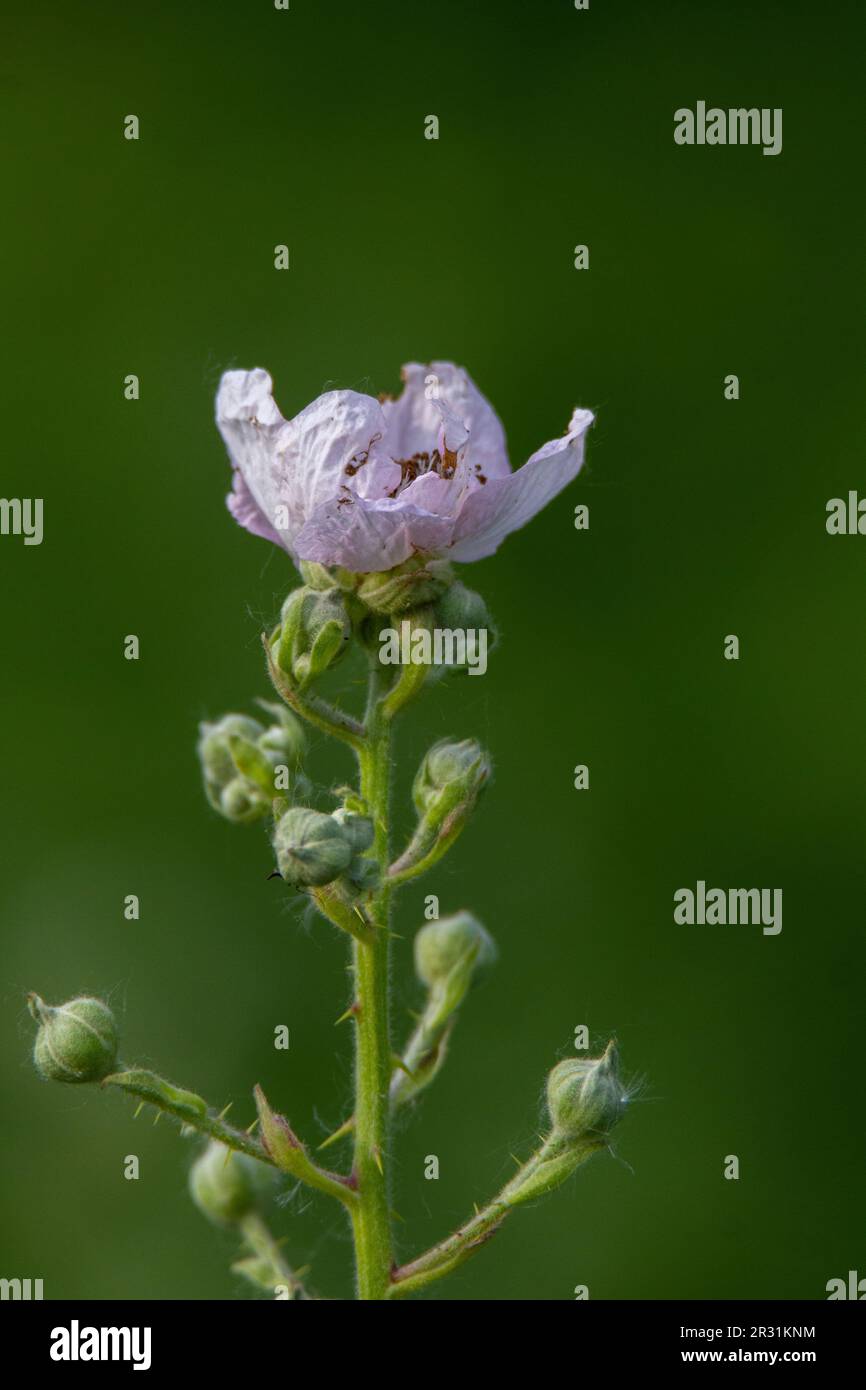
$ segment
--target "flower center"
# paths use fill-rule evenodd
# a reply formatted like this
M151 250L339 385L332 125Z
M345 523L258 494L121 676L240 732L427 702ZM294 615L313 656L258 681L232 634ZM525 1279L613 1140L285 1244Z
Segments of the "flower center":
M397 486L389 495L393 497L410 485L417 478L432 471L448 481L454 476L458 461L456 452L446 446L442 452L437 447L431 452L424 451L413 454L410 458L394 461L401 470L402 477Z

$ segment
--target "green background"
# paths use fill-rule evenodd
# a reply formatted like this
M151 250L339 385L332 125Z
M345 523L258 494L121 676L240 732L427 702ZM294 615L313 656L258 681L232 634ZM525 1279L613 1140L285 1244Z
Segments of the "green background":
M234 1240L207 1227L184 1193L192 1145L116 1096L40 1083L30 1067L26 989L55 1001L85 989L110 996L122 1019L124 1057L153 1065L249 1122L255 1080L311 1141L341 1120L350 1101L351 1033L332 1024L347 1002L343 943L325 923L304 923L275 880L264 829L227 826L204 805L194 753L197 723L267 692L257 637L294 581L288 558L237 528L223 508L230 470L211 415L222 370L266 365L287 415L330 386L394 391L401 361L445 357L464 363L504 418L514 466L564 428L574 404L598 410L584 474L538 518L464 577L487 597L503 636L486 677L442 684L407 716L400 743L400 797L425 746L444 733L483 738L496 762L496 782L451 858L401 899L395 981L398 1035L415 1004L409 938L432 891L445 912L471 905L499 939L501 963L464 1009L445 1072L397 1136L395 1201L404 1256L438 1239L507 1177L542 1125L542 1079L585 1022L597 1045L616 1033L637 1095L613 1147L554 1197L515 1216L489 1247L431 1297L567 1299L584 1283L593 1298L824 1298L826 1280L866 1266L863 1212L864 539L825 534L825 502L863 484L860 64L866 30L854 4L606 3L325 3L59 4L31 3L5 22L2 94L5 174L3 495L46 499L42 547L2 536L3 744L0 1276L44 1278L46 1297L253 1297L228 1271ZM326 1199L295 1197L276 1219L290 1258L331 1296L351 1293L348 1231ZM784 108L784 149L675 147L672 112L697 103ZM674 926L673 892L696 884L784 889L784 928ZM348 758L314 737L311 763L324 783L346 778ZM572 790L574 764L590 765L590 791ZM141 895L141 921L123 920L125 894ZM273 246L290 245L291 271L274 271ZM140 374L141 400L123 400L123 377ZM141 637L140 662L123 660L125 634ZM574 271L574 244L590 245L590 271ZM572 529L576 503L590 504L590 530ZM740 661L722 659L725 634L740 636ZM291 1027L290 1052L272 1048L277 1023ZM740 1156L740 1181L723 1180L725 1155ZM142 122L137 144L121 136L127 113ZM722 397L729 372L740 375L741 400ZM142 1162L138 1183L121 1175L128 1153ZM440 116L439 142L422 138L429 113ZM429 1153L440 1157L440 1181L422 1177Z

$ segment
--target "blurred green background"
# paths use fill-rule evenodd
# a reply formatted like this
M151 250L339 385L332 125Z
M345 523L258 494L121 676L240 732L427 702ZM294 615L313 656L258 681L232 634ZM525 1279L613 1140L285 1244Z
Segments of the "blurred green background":
M6 18L2 79L5 174L3 496L45 498L43 546L0 537L4 650L0 1226L0 1276L43 1277L46 1297L253 1297L228 1271L234 1240L208 1228L185 1196L191 1144L115 1096L39 1083L30 1065L26 989L56 1001L83 989L106 994L122 1016L125 1058L151 1064L248 1122L255 1080L312 1141L343 1118L350 1094L351 1033L332 1024L347 1002L343 942L323 923L304 924L276 880L264 830L229 827L204 805L194 753L197 723L267 692L257 636L295 579L287 558L236 528L223 507L230 470L211 415L224 368L267 366L286 415L331 386L394 391L401 361L445 357L464 363L504 418L514 465L563 429L576 403L598 410L584 474L529 527L464 577L486 595L503 635L486 677L441 684L404 722L398 785L403 799L423 748L444 733L482 737L496 761L496 783L452 857L401 899L395 979L397 1035L417 1002L408 941L431 891L445 912L471 905L500 941L500 966L464 1009L445 1072L397 1137L395 1197L404 1256L439 1238L502 1182L539 1132L543 1077L585 1022L597 1043L616 1033L638 1094L614 1144L565 1190L520 1215L434 1297L568 1299L585 1283L592 1298L824 1298L826 1280L864 1266L862 1043L864 845L863 538L826 535L825 503L864 482L861 82L863 11L846 4L612 4L318 3L46 4L36 0ZM350 1245L340 1212L301 1195L276 1220L290 1258L331 1296L351 1293ZM674 146L673 111L697 103L784 108L784 152ZM701 878L717 886L783 888L785 928L674 926L672 892ZM346 778L348 758L315 737L312 765L325 783ZM572 790L574 764L590 765L590 791ZM141 895L141 921L123 920L125 894ZM576 502L590 504L590 531L572 529ZM740 662L722 659L725 634L739 634ZM590 245L590 271L574 271L574 244ZM292 1030L288 1054L271 1046L276 1023ZM123 377L140 375L141 400L123 400ZM126 633L142 640L137 665L121 655ZM274 271L273 246L286 242L292 269ZM740 375L741 400L724 400L723 377ZM126 114L140 116L140 141L122 139ZM141 1180L123 1180L126 1154L140 1156ZM439 115L439 142L422 138L426 115ZM422 1177L429 1153L440 1156L440 1181ZM740 1181L721 1176L730 1153L740 1156Z

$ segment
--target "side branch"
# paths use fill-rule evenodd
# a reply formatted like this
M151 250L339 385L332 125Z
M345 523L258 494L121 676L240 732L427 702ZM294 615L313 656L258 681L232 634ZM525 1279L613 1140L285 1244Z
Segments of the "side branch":
M282 698L298 715L323 732L343 740L358 752L363 747L365 736L364 727L351 716L337 709L321 698L311 693L303 695L289 682L274 660L267 633L262 633L262 641L271 680L275 688Z
M411 1262L394 1270L388 1296L392 1299L418 1292L463 1264L494 1235L510 1211L530 1200L544 1195L562 1184L592 1153L605 1146L603 1141L586 1139L576 1144L569 1144L557 1133L553 1133L544 1142L539 1150L527 1161L489 1204L455 1232Z
M255 1090L264 1139L260 1141L247 1132L235 1128L208 1106L202 1097L174 1086L152 1071L136 1069L110 1075L101 1082L102 1086L114 1086L170 1115L181 1123L222 1143L228 1148L247 1155L273 1167L351 1206L357 1200L351 1179L318 1167L308 1156L304 1147L293 1133L284 1119L270 1111L260 1089Z

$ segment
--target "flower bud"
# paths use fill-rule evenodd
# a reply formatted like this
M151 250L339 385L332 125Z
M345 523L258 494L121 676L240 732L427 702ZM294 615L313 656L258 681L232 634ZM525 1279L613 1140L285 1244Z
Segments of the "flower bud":
M264 701L260 701L263 708L273 715L274 722L259 738L258 747L273 759L275 766L283 764L291 770L299 768L306 750L306 738L300 721L291 711L280 705Z
M471 807L491 773L491 765L487 754L475 740L468 739L457 742L444 739L432 746L422 762L413 785L413 799L420 815L428 816L447 812L452 806L465 802Z
M341 806L332 813L332 818L338 825L355 853L362 853L371 847L374 839L374 828L372 820L368 817Z
M56 1007L48 1006L37 994L30 994L27 1002L32 1015L39 1025L34 1047L34 1062L39 1073L46 1079L72 1083L91 1083L100 1081L115 1069L117 1046L116 1026L112 1012L103 1001L89 997L80 997Z
M496 647L497 636L489 611L481 595L458 582L453 583L435 603L432 612L432 624L435 629L466 634L466 659L461 663L453 661L435 668L437 676L453 673L465 672L478 664L479 652L486 662L487 655Z
M416 972L420 980L431 989L462 985L461 998L472 981L477 982L489 969L498 957L494 939L470 912L462 911L451 916L427 923L417 934L414 948Z
M618 1075L618 1061L616 1045L612 1040L601 1057L594 1059L567 1058L556 1065L549 1074L547 1085L547 1104L554 1132L571 1141L588 1135L603 1140L620 1116L627 1097Z
M192 1165L189 1176L189 1189L193 1202L209 1220L218 1225L236 1225L255 1209L270 1175L262 1163L249 1156L232 1150L219 1141L212 1140Z
M280 626L274 637L272 649L278 668L301 689L320 676L345 654L351 637L352 627L344 593L336 587L321 590L304 586L291 592L283 605Z
M295 807L288 810L280 819L275 829L273 842L279 869L284 880L296 888L319 887L333 881L347 869L353 857L353 848L344 830L334 817L308 808Z
M453 573L447 561L414 557L386 572L363 575L356 591L359 600L368 608L379 614L396 614L433 601L441 596L453 581Z
M304 747L304 737L299 723L289 711L266 705L267 710L275 715L275 723L267 728L257 720L238 714L228 714L215 723L201 723L198 749L208 801L219 813L235 823L247 823L261 818L269 812L276 791L275 774L280 765L296 772Z

